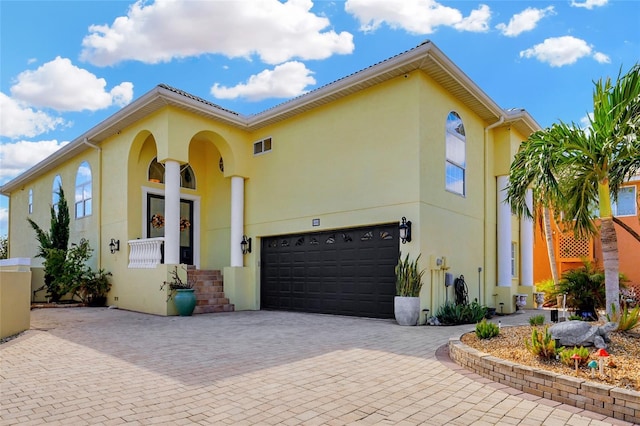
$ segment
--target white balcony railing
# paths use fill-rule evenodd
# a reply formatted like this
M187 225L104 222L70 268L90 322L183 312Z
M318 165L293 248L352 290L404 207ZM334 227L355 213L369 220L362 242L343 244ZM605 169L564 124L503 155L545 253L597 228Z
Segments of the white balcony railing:
M156 237L158 238L153 238L130 240L128 242L130 248L129 255L129 261L128 268L133 269L149 269L154 268L162 262L162 246L164 242L164 237Z

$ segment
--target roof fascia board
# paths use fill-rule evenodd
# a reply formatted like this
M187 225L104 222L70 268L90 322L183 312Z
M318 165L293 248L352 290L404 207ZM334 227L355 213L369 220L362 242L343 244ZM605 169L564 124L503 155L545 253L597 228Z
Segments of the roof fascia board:
M521 109L523 110L511 111L505 111L505 123L512 123L518 121L522 121L527 127L530 131L532 133L542 129L535 119L530 115L528 111Z
M443 71L447 72L450 77L467 90L486 108L494 114L496 119L497 119L506 112L474 82L438 48L434 46L430 57L434 62L438 64Z
M168 104L167 100L169 100L173 103L197 111L206 116L214 118L237 127L247 128L249 119L245 116L240 114L234 114L219 108L214 107L203 103L199 101L164 88L157 86L156 90L161 98Z

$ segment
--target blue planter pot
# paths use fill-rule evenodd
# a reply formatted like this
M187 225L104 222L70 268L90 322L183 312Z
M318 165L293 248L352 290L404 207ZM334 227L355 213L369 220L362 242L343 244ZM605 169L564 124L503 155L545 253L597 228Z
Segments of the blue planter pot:
M196 297L194 289L177 289L173 298L178 315L183 316L191 316L195 308L196 304Z

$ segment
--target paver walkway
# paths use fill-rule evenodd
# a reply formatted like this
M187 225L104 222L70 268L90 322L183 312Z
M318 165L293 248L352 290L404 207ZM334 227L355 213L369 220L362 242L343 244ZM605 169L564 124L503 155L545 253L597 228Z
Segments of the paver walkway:
M32 310L32 330L0 346L0 425L52 423L70 425L97 424L237 425L260 424L309 425L376 424L477 425L498 424L593 425L626 423L525 394L495 384L456 367L438 350L449 338L474 329L472 325L452 327L400 327L394 321L282 312L240 312L180 317L162 317L104 308ZM501 317L503 325L527 322L528 314Z

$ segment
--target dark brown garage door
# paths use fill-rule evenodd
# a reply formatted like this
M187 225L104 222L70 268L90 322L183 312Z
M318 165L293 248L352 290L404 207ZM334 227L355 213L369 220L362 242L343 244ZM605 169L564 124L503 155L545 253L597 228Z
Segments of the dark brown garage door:
M343 230L262 238L261 271L261 308L381 318L393 318L393 300L395 293L395 280L394 269L399 255L398 224L388 224Z

